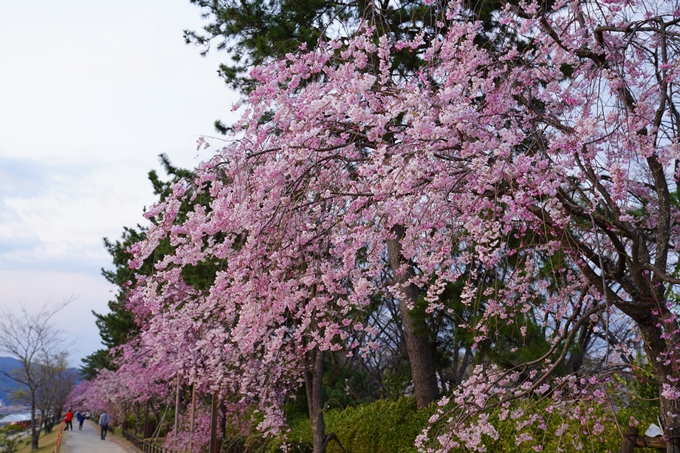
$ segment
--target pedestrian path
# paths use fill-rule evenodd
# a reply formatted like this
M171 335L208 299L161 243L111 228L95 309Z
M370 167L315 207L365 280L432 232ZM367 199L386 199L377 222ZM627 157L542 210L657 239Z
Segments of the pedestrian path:
M100 435L99 426L90 421L86 421L83 425L82 430L78 430L78 424L74 423L75 431L65 431L62 440L62 444L66 447L64 451L70 453L130 453L136 451L133 447L122 446L122 442L113 439L111 435L107 435L106 440L101 440Z

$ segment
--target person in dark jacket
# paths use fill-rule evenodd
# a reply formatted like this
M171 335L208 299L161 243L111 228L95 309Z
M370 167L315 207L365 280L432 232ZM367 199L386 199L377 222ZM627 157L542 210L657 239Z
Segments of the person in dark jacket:
M101 440L105 440L106 435L108 428L108 427L110 420L110 416L105 412L107 411L103 411L103 412L100 416L99 420L99 424L101 428Z
M79 411L77 411L75 415L76 418L79 424L79 430L82 430L83 422L84 424L85 416Z

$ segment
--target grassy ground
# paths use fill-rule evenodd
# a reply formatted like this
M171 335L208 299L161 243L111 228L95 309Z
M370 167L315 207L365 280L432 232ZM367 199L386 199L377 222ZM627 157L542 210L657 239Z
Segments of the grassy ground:
M42 432L41 430L41 435L39 439L39 449L36 451L46 453L54 451L54 447L58 438L59 430L57 425L54 429L51 434L45 435L44 429ZM18 453L31 453L31 441L30 435L22 440L21 446L17 452Z

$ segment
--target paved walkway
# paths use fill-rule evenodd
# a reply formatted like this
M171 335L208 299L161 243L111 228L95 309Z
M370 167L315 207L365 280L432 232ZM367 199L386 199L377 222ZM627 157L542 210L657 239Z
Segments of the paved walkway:
M108 434L105 440L101 440L99 428L93 421L86 421L83 425L82 430L78 430L78 424L74 421L74 431L65 431L62 439L63 451L66 453L129 453L137 451L132 447L125 445L119 440Z

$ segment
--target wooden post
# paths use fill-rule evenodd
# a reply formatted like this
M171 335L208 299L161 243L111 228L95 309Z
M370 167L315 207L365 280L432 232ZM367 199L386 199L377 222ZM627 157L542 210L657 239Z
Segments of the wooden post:
M626 431L626 433L623 439L621 450L621 453L634 453L635 441L637 437L639 432L638 428L633 426L629 426Z
M210 446L209 453L219 453L218 448L217 432L218 412L218 398L217 393L213 393L212 397L211 420L210 442Z

